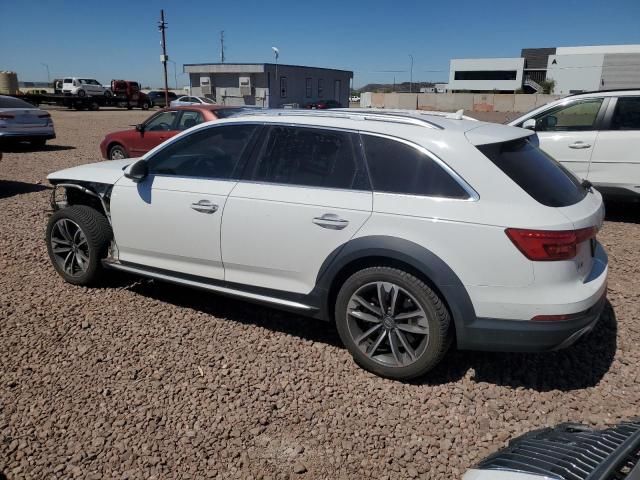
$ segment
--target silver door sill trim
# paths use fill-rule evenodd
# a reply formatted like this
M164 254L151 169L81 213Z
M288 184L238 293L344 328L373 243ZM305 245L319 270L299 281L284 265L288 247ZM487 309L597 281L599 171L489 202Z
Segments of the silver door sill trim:
M119 270L165 281L207 290L232 296L246 298L267 303L276 304L292 308L303 310L312 310L313 308L307 305L264 295L251 293L225 287L217 286L160 273L134 267L123 265L118 263L104 262L104 265L108 268Z

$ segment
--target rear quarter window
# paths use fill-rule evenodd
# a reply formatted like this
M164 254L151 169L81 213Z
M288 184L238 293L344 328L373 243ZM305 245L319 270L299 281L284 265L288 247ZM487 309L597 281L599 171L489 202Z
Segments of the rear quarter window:
M477 146L480 151L521 188L530 196L543 205L551 207L563 207L573 205L581 201L586 195L586 190L577 178L556 161L525 138L506 142L489 144Z

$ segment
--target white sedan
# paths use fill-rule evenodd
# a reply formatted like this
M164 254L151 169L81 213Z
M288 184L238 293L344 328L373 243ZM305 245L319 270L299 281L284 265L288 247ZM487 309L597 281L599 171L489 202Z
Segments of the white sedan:
M171 108L172 107L189 105L198 104L215 104L216 102L207 97L195 96L182 96L175 100L170 103Z

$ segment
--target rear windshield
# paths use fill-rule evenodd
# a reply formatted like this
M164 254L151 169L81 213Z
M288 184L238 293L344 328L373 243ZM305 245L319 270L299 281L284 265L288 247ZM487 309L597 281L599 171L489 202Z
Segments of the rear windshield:
M528 194L541 204L551 207L563 207L575 204L582 200L586 195L586 190L577 178L551 157L534 145L527 139L518 139L513 141L476 146L479 150Z
M36 108L31 104L17 98L0 96L0 108L29 108L31 109Z

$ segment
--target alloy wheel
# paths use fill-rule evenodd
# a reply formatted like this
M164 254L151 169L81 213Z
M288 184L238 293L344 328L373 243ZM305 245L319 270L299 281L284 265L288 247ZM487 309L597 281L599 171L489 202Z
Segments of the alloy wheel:
M86 272L89 266L89 260L90 256L89 247L86 236L78 224L69 219L63 218L55 223L51 231L50 239L52 252L56 262L61 269L67 274L71 276L79 276Z
M373 282L361 286L350 298L347 308L347 325L349 333L357 348L371 360L388 367L405 367L416 362L425 351L429 341L429 325L426 312L415 298L405 289L393 283L387 282Z

